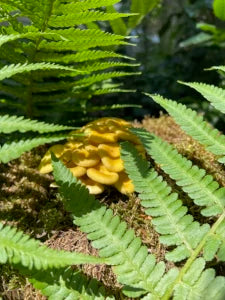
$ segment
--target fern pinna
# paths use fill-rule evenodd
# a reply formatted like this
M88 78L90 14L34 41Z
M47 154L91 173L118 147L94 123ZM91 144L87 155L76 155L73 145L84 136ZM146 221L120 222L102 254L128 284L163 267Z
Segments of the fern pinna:
M131 72L118 71L118 68L136 66L127 62L128 57L115 53L116 46L128 44L128 36L106 32L102 30L99 21L111 21L133 15L128 13L107 12L105 8L116 4L119 0L103 0L99 1L91 0L76 1L48 0L18 0L14 1L2 0L1 4L0 21L0 44L1 48L0 61L1 66L0 75L1 80L8 77L13 76L10 80L4 80L0 85L2 98L1 105L13 108L26 113L29 117L34 116L40 116L40 112L49 109L59 113L63 102L63 112L79 112L88 110L88 100L97 93L118 92L119 88L110 82L111 78L135 74ZM8 75L1 79L3 73ZM28 77L25 71L31 72Z
M0 116L0 133L7 134L13 133L18 131L22 134L30 131L37 132L36 137L32 136L32 138L22 138L18 140L10 141L12 140L7 141L7 136L6 136L6 141L0 148L0 162L6 163L21 156L21 154L34 148L38 146L43 145L47 143L51 143L66 139L69 136L68 133L61 133L62 131L66 131L77 128L75 127L51 124L34 120L26 119L20 117L4 115L5 116Z

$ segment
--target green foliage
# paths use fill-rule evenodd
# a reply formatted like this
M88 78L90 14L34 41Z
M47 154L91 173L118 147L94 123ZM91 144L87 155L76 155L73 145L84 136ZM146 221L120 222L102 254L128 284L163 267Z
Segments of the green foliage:
M97 299L101 300L105 300L114 299L114 296L107 296L104 288L97 280L93 279L88 280L81 272L68 269L62 269L54 270L54 272L44 272L42 271L32 274L32 278L30 281L36 289L40 290L43 295L47 296L49 300L53 300L55 299L60 300L67 299L80 300L78 299L92 300Z
M5 142L0 148L0 162L6 163L12 160L20 157L22 153L29 151L34 148L47 143L51 143L66 139L70 135L61 133L55 134L55 132L60 131L66 130L75 129L75 127L71 127L40 122L35 120L25 119L22 117L4 115L0 117L0 133L8 134L17 131L24 133L28 131L36 131L40 133L46 133L53 132L53 135L37 135L36 137L28 138L21 137L18 141L18 135L16 139L17 140Z
M22 139L17 142L6 143L1 147L0 148L0 162L6 163L14 159L18 158L25 152L29 151L34 148L47 143L51 143L66 139L69 136L67 135L57 134L59 135L36 137L32 139L28 139L24 140Z
M50 124L36 121L37 120L24 119L24 117L20 117L4 115L5 116L0 116L0 133L4 133L6 134L11 133L15 131L25 132L30 131L36 131L40 133L52 132L64 130L70 130L75 129L74 127L70 127L61 125Z
M57 252L42 246L16 230L5 226L0 232L1 245L3 249L1 259L4 263L8 261L13 264L22 265L21 270L40 291L51 299L108 299L114 299L107 292L101 284L94 280L89 280L80 273L64 267L71 264L71 258L78 262L104 262L111 266L118 282L122 285L122 293L131 298L166 300L172 299L179 300L210 299L221 300L225 297L225 277L216 275L215 270L207 266L216 260L225 262L225 188L220 186L211 175L180 154L174 147L156 136L142 129L132 129L140 139L152 161L175 182L178 190L182 190L181 195L187 195L187 199L183 200L158 173L138 152L129 142L122 142L121 147L121 155L126 170L135 187L146 215L151 216L151 223L160 236L160 242L167 247L166 259L176 265L168 270L164 261L157 261L154 255L148 253L148 248L142 244L141 239L135 235L134 231L109 208L89 193L87 188L52 154L52 161L54 176L65 206L72 216L74 224L84 233L98 251L100 259L93 258L82 255ZM185 131L194 138L199 135L201 143L206 146L207 150L213 152L219 146L224 146L224 137L207 125L205 121L190 109L157 95L152 95L153 99L164 106ZM188 208L192 199L196 207L202 208L200 212L204 217L204 222L195 219ZM19 118L18 123L23 130L37 129L37 123ZM39 123L41 129L45 128L52 129L50 124ZM223 154L216 152L220 160ZM18 118L12 118L14 124ZM30 271L32 267L36 269Z
M12 76L19 73L28 72L43 69L52 69L70 71L76 72L77 71L71 68L58 65L54 64L47 63L43 63L29 64L25 63L24 65L20 64L14 65L14 64L3 67L0 71L0 80L11 77Z
M127 142L122 144L122 158L125 164L126 171L128 172L130 178L135 186L135 189L139 194L141 200L141 204L145 209L145 213L153 218L152 224L154 225L156 230L160 235L160 242L169 246L175 246L175 249L166 254L166 259L173 261L179 261L191 256L193 254L194 250L204 236L209 230L209 225L206 224L201 226L198 222L194 222L192 216L187 213L188 209L183 205L182 201L178 199L178 194L171 191L171 187L163 180L162 176L158 176L157 172L153 168L149 169L149 165L147 161L142 158L131 144ZM152 146L151 137L146 131L137 130L135 131L143 140L149 139L149 144L144 143L147 149Z
M179 104L174 101L166 99L158 95L152 95L152 98L169 112L169 113L181 127L182 129L205 146L207 150L208 150L219 156L217 161L224 162L225 156L225 139L224 135L221 135L217 129L213 129L207 122L203 121L203 117L199 115L194 111L188 108L184 105L179 103Z
M137 0L133 0L131 6L131 12L135 13L139 13L138 14L137 16L130 17L128 23L129 28L135 28L150 11L161 1L159 0Z
M63 251L59 251L48 248L37 241L24 234L20 231L15 230L17 229L9 226L4 226L0 223L0 264L4 263L9 262L16 265L18 264L29 269L35 269L37 270L42 269L44 270L48 268L59 268L74 264L93 263L100 263L105 261L95 257L88 256L80 253L74 253Z
M225 21L225 4L224 0L214 0L213 5L214 14L220 19L224 21Z
M118 68L128 68L138 66L134 64L129 64L123 61L130 58L116 53L114 49L120 45L129 45L126 34L121 35L104 31L99 22L116 20L133 16L135 12L130 13L106 12L105 7L111 6L119 2L114 0L90 1L62 1L58 0L38 1L10 1L3 0L1 13L2 21L0 28L0 44L1 48L0 61L0 80L4 80L1 86L1 92L5 99L1 103L3 108L7 106L18 109L29 116L40 116L42 110L59 112L63 102L64 104L64 112L70 112L71 107L77 108L80 117L89 101L98 89L104 88L105 83L111 82L112 78L137 74L132 72L119 71ZM107 93L120 91L120 87L116 90L107 90ZM96 24L95 28L89 28L92 24ZM117 70L110 72L112 68ZM108 47L113 49L109 52ZM10 81L5 79L11 77Z
M141 240L135 236L133 230L127 229L126 222L121 222L119 216L113 216L113 211L107 208L95 199L93 195L89 195L87 188L79 183L72 174L60 161L53 157L53 163L54 175L57 183L60 187L60 192L63 196L65 206L72 214L76 225L80 226L81 231L85 232L95 248L99 249L99 253L100 257L107 258L107 262L113 265L113 270L117 276L117 280L124 285L124 293L131 297L136 297L143 294L150 293L156 297L160 298L177 275L177 269L170 270L165 276L165 264L161 262L157 264L153 255L149 255L146 247L141 244Z
M217 109L224 113L225 113L225 93L224 89L216 87L212 85L206 85L208 84L193 82L195 83L189 83L179 82L181 83L195 89L197 91L202 94L202 95L206 100L210 101L213 106Z
M215 45L224 48L225 44L225 32L224 28L220 27L217 27L216 25L203 22L198 22L196 25L197 29L201 29L199 30L203 31L189 38L181 43L181 47L200 46L211 46ZM223 21L225 21L225 5L224 0L214 0L213 3L213 11L216 17Z
M173 299L199 299L198 294L207 299L213 295L217 299L221 299L225 292L224 287L225 277L215 277L215 270L205 268L205 259L212 260L219 248L211 243L214 235L218 237L218 229L224 222L224 212L211 228L209 224L201 225L195 221L191 215L187 214L187 209L178 198L177 193L172 193L171 189L153 169L149 169L149 165L127 141L122 146L122 157L125 163L125 167L137 190L140 194L141 204L146 208L145 212L152 217L155 228L161 235L161 242L177 248L167 252L167 260L178 261L189 258L180 270L173 268L166 273L162 262L155 265L155 258L151 255L147 255L146 248L142 246L140 239L135 238L134 234L117 216L113 216L113 212L88 194L87 189L79 183L60 161L53 157L54 175L57 183L60 187L60 192L63 197L65 206L72 214L76 225L80 226L81 231L85 232L95 248L99 249L99 255L106 258L113 268L119 282L124 285L123 290L124 294L134 298L142 294L147 294L143 299L169 299L173 294ZM141 139L149 154L155 139L148 132L141 130L133 130ZM203 250L205 258L197 258ZM220 245L222 246L224 238L220 238ZM218 253L225 251L220 249ZM157 151L162 154L161 149ZM168 160L166 165L170 165Z

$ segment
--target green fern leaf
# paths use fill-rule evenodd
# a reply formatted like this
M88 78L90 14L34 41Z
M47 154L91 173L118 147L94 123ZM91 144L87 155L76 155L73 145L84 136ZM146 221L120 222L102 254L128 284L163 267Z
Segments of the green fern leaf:
M121 222L118 216L114 216L112 210L108 209L97 201L93 195L89 195L88 191L85 186L81 186L73 176L71 172L58 160L53 155L53 165L55 180L60 187L60 191L64 199L65 206L73 215L75 224L80 226L81 231L86 232L88 237L92 242L93 247L98 248L100 257L107 258L107 262L115 266L113 268L119 282L125 285L124 291L126 294L139 296L148 292L159 298L163 295L164 291L159 288L162 284L161 280L167 275L171 277L169 283L174 281L178 273L178 269L172 269L169 274L164 275L165 271L165 266L163 262L156 264L154 255L149 255L146 247L141 245L141 240L135 237L133 230L128 230L125 222Z
M50 17L49 24L50 26L55 28L60 27L71 27L76 25L85 24L95 21L107 21L116 19L122 17L127 17L132 15L133 14L125 13L105 13L101 11L93 10L95 11L88 11L66 15L60 16L54 16L54 15Z
M69 135L57 135L53 136L37 137L32 139L26 140L21 140L18 142L13 142L10 144L5 144L1 147L0 148L0 162L6 163L21 156L22 153L29 151L34 148L47 143L50 143L66 139Z
M225 90L221 88L219 88L215 86L202 83L192 82L194 83L187 83L179 81L179 83L180 83L195 89L197 91L205 98L217 109L223 113L225 113Z
M69 63L84 62L88 61L93 60L108 58L122 58L126 59L135 60L134 59L114 52L98 50L85 50L87 51L82 51L78 52L75 54L67 54L53 53L50 57L48 53L41 53L43 52L37 53L37 59L43 61L49 61L59 63Z
M201 202L212 198L209 194L215 190L213 194L218 200L214 199L216 205L215 209L210 202L207 208L202 210L202 214L207 216L215 213L215 211L219 210L218 206L224 202L224 188L218 188L217 182L213 181L210 175L205 176L201 169L199 170L196 166L192 167L192 164L180 155L177 154L175 150L165 142L166 151L159 147L158 150L158 156L163 157L164 152L166 157L168 152L173 152L169 155L174 162L172 163L164 159L160 161L161 167L167 173L174 179L179 177L181 179L180 184L185 192L189 193L189 196L199 205L205 205ZM190 223L190 231L196 226L196 231L192 233L191 239L196 236L198 240L198 235L202 235L201 249L196 241L192 241L193 245L192 252L195 247L199 248L198 251L203 250L204 259L208 261L212 260L215 256L222 261L225 261L225 210L209 231L207 232L208 225L199 226L195 221L193 224ZM145 146L148 153L151 153L153 147L151 141L153 137L150 133L142 129L131 129L141 140ZM167 254L167 258L170 260L174 260L185 252L181 245L181 247L172 251ZM163 235L165 233L158 230L157 225L162 225L154 222L153 218L153 223L156 227L157 231L162 234L161 241L165 244L169 239L169 234L165 239ZM159 183L152 193L153 197L158 188L162 187L163 195L164 191L166 196L167 188ZM177 165L184 167L184 173L179 176L180 169ZM154 217L155 207L157 212L156 200L153 204L153 215ZM188 237L189 232L185 233L181 227L182 232L179 236L180 239L183 233ZM145 202L148 196L143 195L143 206L145 206ZM187 181L189 182L189 177L193 180L191 186L188 186ZM184 174L189 172L185 181L184 179ZM170 229L169 225L165 228L163 226L163 230ZM172 210L177 207L171 204L170 203ZM192 219L185 217L189 223ZM180 227L181 226L186 223L179 222ZM172 173L165 170L173 169ZM173 216L170 216L170 223L173 219ZM174 156L179 156L178 161ZM144 192L137 190L141 193L140 197ZM155 162L160 162L157 158ZM194 176L192 177L192 174L194 169ZM167 209L166 213L167 213L171 210ZM175 238L175 243L180 243L176 240ZM174 200L176 202L177 195ZM181 209L179 213L183 213ZM153 151L156 152L156 147ZM148 213L148 208L145 212ZM160 139L157 140L161 143ZM200 178L198 183L198 177ZM177 209L179 210L179 205Z
M188 108L184 105L179 103L179 104L174 101L166 99L158 95L150 95L154 100L154 101L158 103L169 112L169 113L187 134L191 135L195 139L205 146L207 150L217 155L222 156L217 160L222 163L225 163L225 136L223 135L216 129L211 128L209 124L203 120L203 116L198 116L196 112Z
M149 140L149 136L145 132L139 131L137 129L131 130L139 136L147 151L152 157L160 166L164 172L168 174L171 178L175 180L177 185L182 187L183 191L187 193L191 199L193 199L195 203L200 206L206 206L206 208L202 209L201 212L204 216L211 216L219 214L224 211L225 201L225 188L220 188L218 183L214 181L212 175L206 175L205 169L199 169L196 165L192 165L192 162L181 155L177 151L174 147L170 145L166 142L155 136L153 139Z
M75 70L75 69L60 65L48 63L40 63L30 64L24 63L26 64L20 64L14 65L14 64L6 66L1 69L0 70L0 80L11 77L12 76L19 73L28 72L42 69L49 70L51 69L68 71L73 72L78 72L76 73L80 72Z
M120 34L124 36L125 35L128 33L128 29L126 24L123 18L116 18L118 19L109 21L110 25L112 29L115 34ZM108 13L116 13L117 11L113 5L106 7L107 14Z
M95 84L93 83L104 81L112 78L119 77L128 76L132 76L138 74L138 75L141 73L132 72L134 73L128 72L106 72L108 73L104 73L90 76L77 81L77 86L74 90L89 86L90 85Z
M128 141L121 144L122 149L121 154L126 170L135 187L135 191L140 192L139 197L141 200L141 205L145 207L145 213L153 217L152 223L157 231L160 235L160 242L169 246L176 246L176 248L166 254L166 258L171 261L180 261L192 255L195 249L206 234L210 228L208 224L201 226L198 222L194 222L192 216L187 213L187 207L183 206L181 200L178 200L178 193L171 193L171 188L166 184L153 168L149 170L149 166L148 162L138 155L137 151ZM146 134L146 131L142 130L138 130L139 134Z
M61 269L51 270L51 272L46 272L40 271L35 273L30 276L32 276L29 280L33 285L37 289L41 291L43 295L47 296L49 300L63 300L67 299L76 300L92 300L96 299L101 300L105 300L114 299L114 297L106 296L106 293L104 287L94 279L88 280L81 272L73 270L69 268L70 269Z
M108 6L113 5L120 1L121 0L84 0L86 1L72 2L71 2L67 4L62 4L57 7L57 12L60 13L67 14L69 10L70 11L74 11L79 12L84 11L90 9L98 8L104 6Z
M43 32L34 32L32 31L27 33L21 34L14 34L4 35L0 35L0 47L4 44L8 42L13 41L19 39L27 38L34 39L37 37L44 37L50 39L55 39L56 37L59 39L63 39L63 38L59 33L55 32L51 32L47 33Z
M101 263L105 260L95 257L86 255L79 253L74 253L54 250L42 245L37 241L24 234L16 229L9 226L5 226L0 222L0 263L10 262L14 264L20 264L25 267L31 269L43 269L55 267L62 267L75 264L90 263Z
M54 51L52 52L58 51L62 52L67 51L84 51L90 48L97 47L103 47L115 45L128 45L129 43L119 39L120 40L106 39L93 39L85 40L85 42L83 42L83 41L79 39L75 41L56 41L58 42L50 41L44 41L40 43L40 49L44 51L50 51L48 52Z
M215 70L225 72L225 66L221 65L223 66L214 66L206 69L204 70L212 71L210 70Z
M113 93L133 93L137 91L135 90L119 89L107 88L105 89L98 89L93 92L94 95L101 95ZM142 105L124 104L116 104L109 106L108 109L116 109L130 107L142 108ZM98 111L101 110L99 107ZM103 106L103 108L105 107L107 106ZM107 109L106 107L104 110Z
M64 130L70 130L75 129L74 127L70 127L61 125L50 124L42 122L39 122L35 120L25 119L22 117L3 115L5 116L0 116L0 133L10 133L16 131L24 132L31 131L36 131L42 133L59 131Z
M204 270L205 266L205 261L201 258L197 258L193 263L190 268L183 277L178 284L174 287L174 295L173 300L181 300L179 299L186 300L199 299L212 300L210 299L220 300L224 299L225 295L225 278L221 276L215 277L215 271L212 269L208 269Z
M224 21L225 19L225 5L224 0L214 0L213 5L214 14L220 19Z

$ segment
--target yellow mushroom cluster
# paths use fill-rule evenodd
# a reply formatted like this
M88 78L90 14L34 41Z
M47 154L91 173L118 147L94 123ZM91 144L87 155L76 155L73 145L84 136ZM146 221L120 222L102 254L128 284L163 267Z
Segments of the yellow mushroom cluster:
M80 181L85 184L91 194L98 194L102 193L107 185L113 185L120 193L127 194L134 192L134 187L124 170L124 164L120 157L120 152L119 141L127 141L132 142L141 155L145 156L145 151L139 139L128 130L132 126L127 121L117 118L101 118L89 123L80 129L71 132L71 136L65 144L63 145L58 144L51 147L44 156L39 166L39 171L42 173L48 173L52 171L51 158L51 151L68 167L75 177L79 178ZM80 137L71 137L75 133L81 133L85 135Z

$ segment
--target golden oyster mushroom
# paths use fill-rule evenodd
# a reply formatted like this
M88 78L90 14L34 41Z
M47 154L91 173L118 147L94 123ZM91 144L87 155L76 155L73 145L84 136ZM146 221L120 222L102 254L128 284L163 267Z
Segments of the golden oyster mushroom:
M132 143L142 156L145 156L145 151L139 139L134 134L129 131L131 124L124 120L117 118L101 118L89 123L78 130L71 132L67 142L63 145L56 145L51 147L44 156L40 164L39 169L41 173L47 173L52 171L50 151L52 151L71 171L75 177L79 178L82 183L85 184L91 194L98 194L102 193L106 185L112 185L119 191L124 194L129 194L134 191L134 187L124 170L123 162L120 157L120 152L119 141L128 141ZM85 135L77 137L72 135L77 133Z

